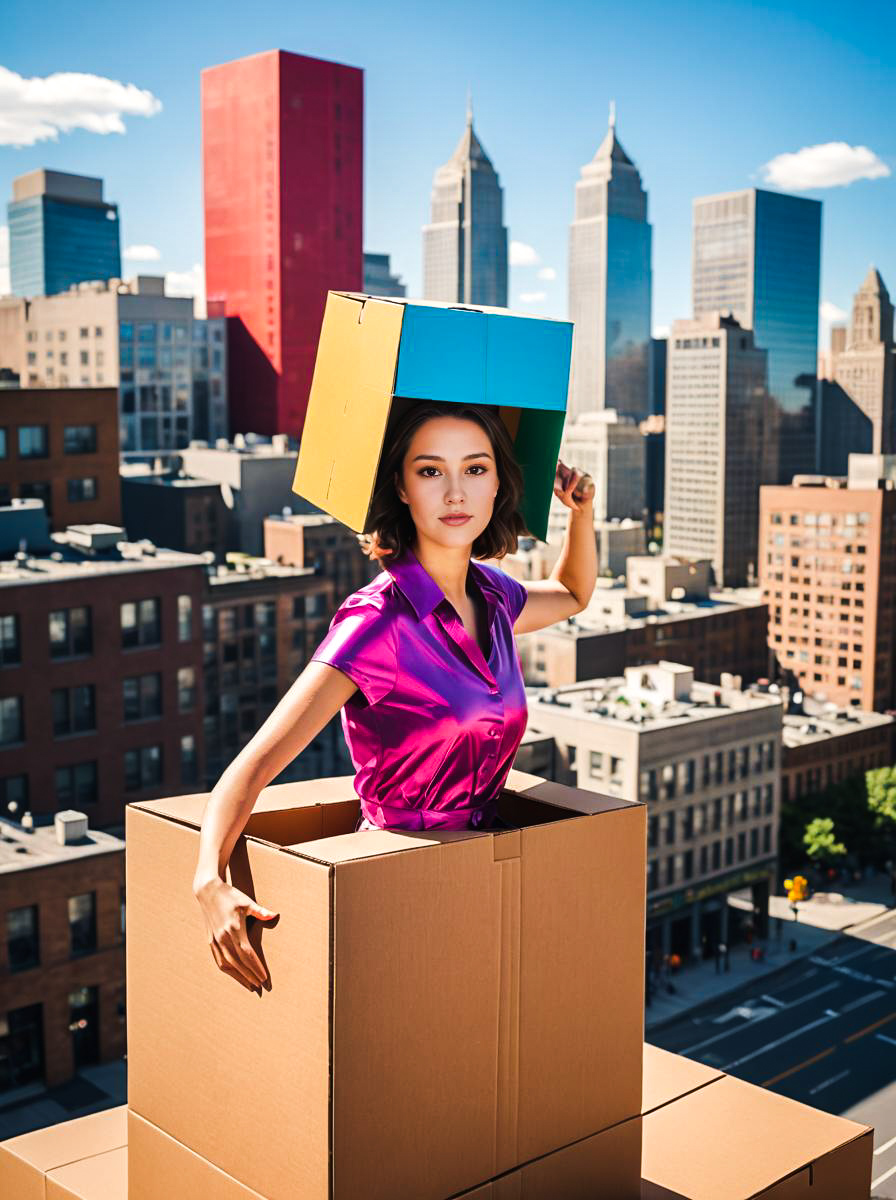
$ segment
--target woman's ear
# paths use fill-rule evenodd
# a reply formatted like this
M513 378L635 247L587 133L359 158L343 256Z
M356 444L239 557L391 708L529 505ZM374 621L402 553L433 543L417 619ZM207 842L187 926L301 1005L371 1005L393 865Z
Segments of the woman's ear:
M396 492L400 500L405 503L408 503L408 501L400 480L398 471L394 473L394 484Z

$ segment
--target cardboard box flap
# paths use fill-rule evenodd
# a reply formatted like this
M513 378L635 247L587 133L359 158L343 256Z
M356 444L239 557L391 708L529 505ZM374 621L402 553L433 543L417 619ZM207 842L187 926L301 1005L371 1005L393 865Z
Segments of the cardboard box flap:
M828 1154L870 1132L869 1127L828 1113L727 1075L644 1116L643 1179L695 1200L717 1200L724 1195L748 1200ZM695 1149L694 1136L699 1130L699 1149Z
M125 1145L117 1149L111 1150L53 1170L46 1174L46 1200L128 1200L128 1149Z
M263 827L275 827L273 822L264 823L263 817L275 817L300 809L322 808L348 802L358 804L354 788L354 776L340 776L330 778L270 785L260 792L246 826L247 833L253 820L258 827L252 831L261 837L267 836L258 831ZM200 828L203 813L210 793L194 794L131 802L130 807L163 816L194 828Z
M717 1069L665 1050L645 1042L643 1050L644 1055L642 1101L641 1112L645 1114L723 1077L724 1073Z
M431 829L423 831L377 829L353 832L300 842L284 847L289 852L325 865L334 865L355 861L359 861L407 850L418 850L447 843L485 836L492 831L461 830L457 831Z
M511 768L505 786L505 791L561 809L587 815L635 807L643 803L552 782Z
M5 1140L2 1144L3 1150L21 1159L43 1173L76 1161L127 1145L126 1104L110 1109L62 1122Z

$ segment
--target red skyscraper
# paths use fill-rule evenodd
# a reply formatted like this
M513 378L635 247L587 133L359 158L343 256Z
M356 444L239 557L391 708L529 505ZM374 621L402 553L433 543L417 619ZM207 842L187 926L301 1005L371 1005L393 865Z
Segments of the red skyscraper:
M228 316L230 431L301 434L327 289L361 290L363 273L362 218L363 73L360 69L281 51L269 51L201 71L206 283L209 314Z

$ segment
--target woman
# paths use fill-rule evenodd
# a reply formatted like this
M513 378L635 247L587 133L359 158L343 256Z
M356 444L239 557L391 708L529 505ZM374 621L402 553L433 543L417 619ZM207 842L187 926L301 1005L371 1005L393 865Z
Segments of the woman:
M524 524L518 510L523 484L510 437L495 408L420 402L399 419L378 475L365 550L385 567L379 575L344 601L310 662L257 733L224 772L210 796L203 818L193 889L206 919L212 955L220 969L255 991L268 977L246 934L246 917L268 920L278 916L224 881L226 865L259 794L339 712L357 773L355 785L362 807L357 828L489 828L496 817L496 803L526 725L526 698L513 635L540 629L584 610L593 591L597 569L592 507L593 487L575 495L582 473L558 463L554 492L571 511L563 548L550 579L522 584L500 570L475 561L514 552Z

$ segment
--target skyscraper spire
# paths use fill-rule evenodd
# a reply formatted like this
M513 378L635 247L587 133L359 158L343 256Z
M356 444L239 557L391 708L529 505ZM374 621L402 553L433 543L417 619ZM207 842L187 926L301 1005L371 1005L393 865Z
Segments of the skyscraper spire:
M615 100L611 100L609 107L609 126L611 129L615 129L616 119L616 105Z
M468 128L472 128L473 120L473 113L472 90L468 86L467 97L467 108L466 119Z

